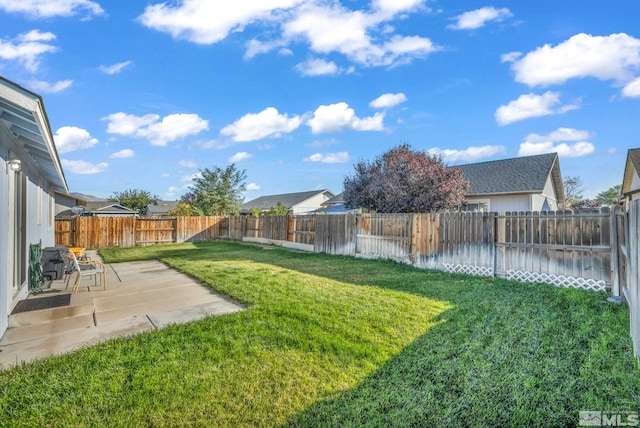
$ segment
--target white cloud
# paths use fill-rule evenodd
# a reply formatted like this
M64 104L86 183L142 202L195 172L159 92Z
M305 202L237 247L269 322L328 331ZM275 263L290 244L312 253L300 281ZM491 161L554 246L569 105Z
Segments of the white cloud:
M244 57L246 59L250 59L258 55L267 53L275 49L280 48L279 53L283 55L289 55L293 53L289 50L283 47L285 44L285 42L281 40L269 41L266 42L254 39L252 39L246 43L246 49Z
M70 17L82 12L86 13L87 17L104 14L102 7L96 2L88 0L0 0L0 9L12 13L22 13L37 18L48 18L57 16Z
M121 159L134 157L135 156L135 152L133 150L129 149L124 149L117 152L113 153L108 157L112 158L116 158Z
M231 124L224 127L220 132L220 135L231 136L234 142L245 142L258 140L269 137L279 137L284 133L290 133L299 127L301 123L301 117L295 116L289 118L287 114L280 114L276 108L269 107L257 114L251 113L245 115Z
M99 67L100 71L104 73L109 75L113 75L119 73L125 68L132 64L132 61L125 61L108 66L102 65Z
M88 131L77 127L70 126L66 126L58 129L54 135L54 139L58 153L68 153L77 150L90 148L98 144L98 140L92 137Z
M334 62L321 59L310 59L306 61L296 65L296 69L304 76L336 75L342 71Z
M137 116L121 112L110 115L102 119L109 121L107 132L114 134L141 139L147 139L152 145L165 146L170 142L200 133L202 131L208 129L208 121L201 118L196 114L173 114L166 116L160 120L160 116L155 114L148 114L144 116Z
M447 26L447 28L457 30L471 30L483 27L487 22L494 21L500 22L509 17L513 16L509 9L505 8L497 9L491 6L488 6L461 14L455 17L457 23Z
M187 168L196 168L198 167L198 163L194 161L190 160L182 160L180 161L179 162L179 166Z
M513 51L515 52L511 52L501 55L501 62L514 62L520 58L521 56L522 58L522 54L521 52Z
M418 2L401 2L398 8L384 9L384 13L370 13L366 11L345 9L340 3L320 4L309 2L296 9L291 20L283 23L283 35L286 40L307 42L311 50L320 54L339 53L345 55L349 60L364 66L389 66L408 63L417 58L421 58L440 49L427 38L416 36L403 36L378 30L382 24L393 18L395 14L411 9ZM388 2L378 2L382 6L392 4Z
M424 0L374 0L372 3L374 9L382 12L386 15L383 16L392 16L399 13L404 13L408 12L424 7Z
M150 28L171 34L175 38L185 39L198 44L210 44L218 42L225 38L232 32L242 31L247 25L263 21L274 21L285 11L292 7L304 2L304 0L266 0L229 3L219 1L201 0L184 0L174 6L167 3L163 3L147 6L143 14L138 18L142 24Z
M103 162L97 164L93 164L82 160L73 160L61 159L62 167L63 165L64 170L74 174L88 175L100 173L105 172L108 168L108 164Z
M444 162L454 162L459 161L472 162L499 154L506 154L506 148L501 145L487 145L485 146L472 146L463 150L445 149L441 149L437 147L429 149L427 152L431 155L436 155L441 156Z
M527 54L521 59L513 63L511 67L515 74L515 80L531 87L561 84L573 78L593 77L604 81L612 80L617 84L623 84L629 81L634 77L634 73L640 66L640 40L623 33L606 36L594 36L582 33L574 36L554 47L547 44Z
M238 152L232 156L228 159L229 163L236 163L251 158L252 156L250 153L246 152Z
M33 91L43 93L58 93L63 91L67 89L72 86L74 80L67 80L59 81L54 83L50 83L45 81L34 80L29 82L29 86Z
M230 4L205 0L184 0L178 4L162 3L148 6L138 19L145 26L170 34L175 38L186 39L197 44L212 44L223 40L231 33L243 32L246 27L251 26L269 30L262 33L273 36L264 41L253 39L246 43L245 59L280 48L290 52L286 46L293 43L305 42L313 52L320 54L341 53L352 61L365 66L390 66L407 63L417 58L421 58L440 49L427 38L394 34L395 30L388 22L406 17L407 13L429 9L424 6L425 0L376 0L369 9L353 10L344 7L338 2L294 0L271 0L238 2Z
M588 155L594 152L595 148L593 144L585 140L590 138L594 135L588 131L569 128L560 128L547 135L541 135L533 133L528 135L520 146L518 154L520 156L534 155L548 153L557 152L559 157L579 157ZM565 143L567 141L574 143Z
M316 153L304 159L304 161L316 162L327 163L345 163L349 161L349 156L348 152L338 152L334 153L325 153L327 154Z
M377 131L384 130L383 120L386 114L382 113L377 113L372 117L358 118L353 110L347 103L341 102L335 104L319 106L314 112L312 118L307 121L307 125L311 127L312 133L316 134L332 132L340 132L346 129L358 131Z
M247 191L251 191L260 190L261 186L257 184L252 182L247 185L246 188Z
M15 39L7 41L0 39L0 59L11 61L15 61L22 66L28 71L33 73L37 71L43 54L58 51L57 47L49 43L57 38L54 33L46 32L41 32L37 29L32 31L18 35Z
M640 97L640 77L638 77L626 85L622 90L622 95L626 97Z
M402 103L406 101L407 97L403 93L399 93L395 94L388 93L382 95L369 103L369 106L373 108L388 108L393 107Z
M516 100L510 102L506 105L500 106L495 113L495 119L499 125L506 125L511 123L529 118L538 117L555 114L561 114L579 108L579 102L558 106L561 102L559 93L548 91L542 95L528 94L522 95Z

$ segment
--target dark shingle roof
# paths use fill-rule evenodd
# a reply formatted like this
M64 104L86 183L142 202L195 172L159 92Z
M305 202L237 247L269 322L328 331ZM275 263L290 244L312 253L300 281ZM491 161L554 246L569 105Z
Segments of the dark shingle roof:
M332 205L343 204L344 202L344 198L343 193L339 193L339 194L329 199L322 204L325 205Z
M136 214L139 212L118 204L112 204L107 206L106 206L90 211L91 214L116 214L114 213L123 214Z
M628 196L632 194L638 193L640 189L636 189L632 188L634 175L640 173L640 148L637 148L628 150L627 159L625 165L625 169L623 177L622 190L623 195Z
M176 208L180 201L158 201L154 204L150 204L147 206L146 213L147 216L164 216L168 215L168 213Z
M464 178L470 182L470 188L467 195L476 195L502 193L526 193L541 192L544 188L547 179L557 159L557 153L545 154L464 165L458 166L463 170Z
M78 199L87 202L104 202L109 201L109 199L101 198L77 192L72 192L68 194L73 198Z
M640 148L635 148L637 149L629 149L628 151L628 155L636 170L636 171L640 172Z
M316 190L312 191L294 193L263 196L247 202L243 204L242 209L243 212L248 212L255 208L259 208L263 210L267 210L272 207L275 207L279 201L285 206L290 209L294 206L316 195L326 192L328 197L332 197L333 193L326 189L321 191Z

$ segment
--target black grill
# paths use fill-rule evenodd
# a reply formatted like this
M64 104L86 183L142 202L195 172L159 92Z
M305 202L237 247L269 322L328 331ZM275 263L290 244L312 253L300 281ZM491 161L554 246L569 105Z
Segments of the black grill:
M46 279L53 280L62 279L64 274L64 268L65 264L62 257L67 255L68 247L45 247L43 251L41 263L43 268L43 275Z

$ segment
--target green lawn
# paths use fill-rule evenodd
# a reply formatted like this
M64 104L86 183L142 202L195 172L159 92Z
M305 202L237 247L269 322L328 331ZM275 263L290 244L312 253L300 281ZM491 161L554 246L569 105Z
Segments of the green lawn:
M248 306L247 311L108 342L61 357L52 358L0 372L0 426L364 426L577 426L579 410L640 411L640 375L631 351L628 308L607 304L605 294L420 270L394 263L303 253L276 248L220 241L214 242L102 250L106 262L157 258L203 281L212 288Z

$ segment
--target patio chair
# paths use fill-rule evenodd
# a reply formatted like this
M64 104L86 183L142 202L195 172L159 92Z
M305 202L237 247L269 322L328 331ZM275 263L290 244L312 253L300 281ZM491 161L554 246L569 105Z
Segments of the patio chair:
M104 264L99 261L79 261L76 256L71 250L68 253L72 261L72 267L78 274L71 292L77 293L81 280L82 276L94 276L97 285L97 279L99 276L101 285L103 285L104 290L106 290L106 272Z
M68 250L64 251L59 251L59 257L63 264L63 279L66 283L66 288L68 288L71 276L76 270L75 266L72 262L72 258Z

